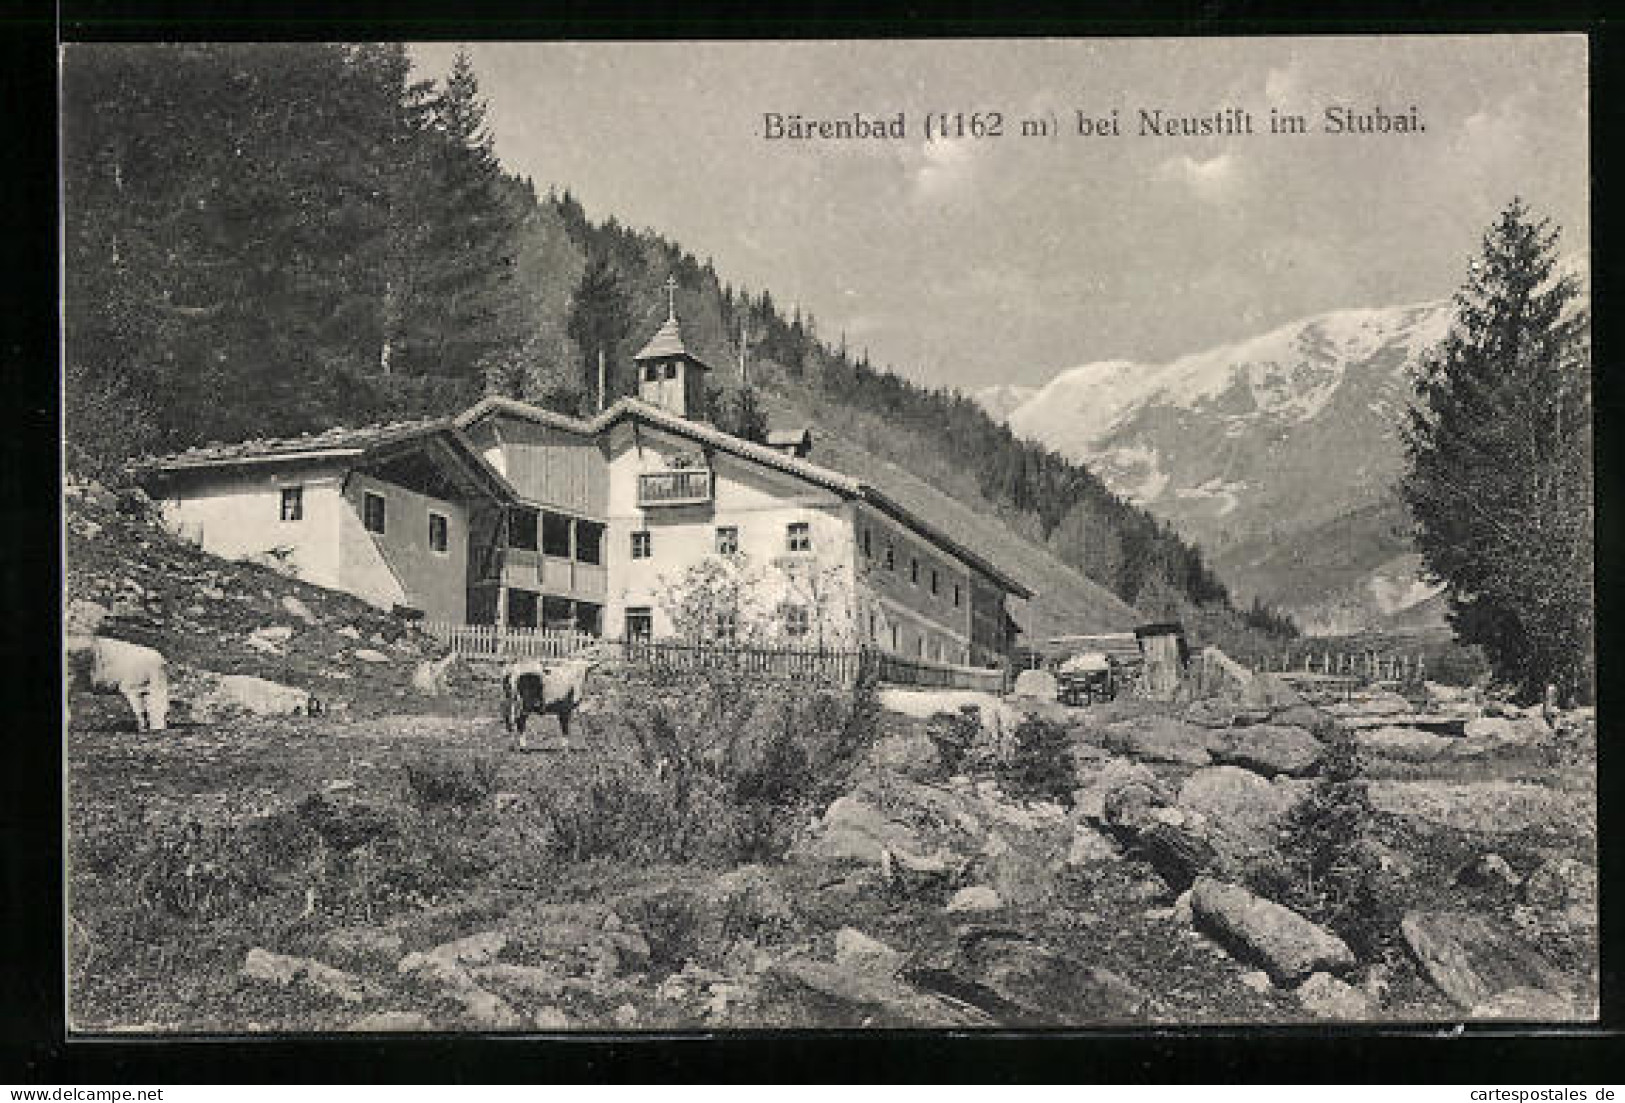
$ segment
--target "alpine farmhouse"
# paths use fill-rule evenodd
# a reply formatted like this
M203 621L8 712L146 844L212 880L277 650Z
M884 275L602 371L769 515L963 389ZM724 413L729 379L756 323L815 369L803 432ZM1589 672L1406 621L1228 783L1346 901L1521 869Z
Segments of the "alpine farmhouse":
M705 364L687 349L674 311L636 357L639 391L589 419L569 417L508 398L490 396L454 418L197 448L142 464L136 469L174 530L220 556L276 559L300 577L433 622L573 629L612 638L663 638L697 631L673 609L672 592L701 563L725 567L748 585L754 637L810 646L873 646L904 657L960 665L989 666L1004 663L1016 641L1005 597L1032 597L1027 586L874 487L809 461L810 432L774 432L765 446L722 432L705 421ZM730 638L742 630L740 610L728 610L697 629L710 638Z

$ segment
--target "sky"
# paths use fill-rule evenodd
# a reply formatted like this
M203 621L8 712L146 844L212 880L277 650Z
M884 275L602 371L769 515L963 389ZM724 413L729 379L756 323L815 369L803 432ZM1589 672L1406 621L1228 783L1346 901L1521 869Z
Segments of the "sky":
M1107 358L1155 362L1233 341L1321 311L1447 298L1461 282L1486 227L1515 194L1563 228L1563 252L1584 257L1589 236L1586 41L1577 35L1343 38L592 43L468 43L498 155L509 170L573 193L591 216L657 230L714 265L722 278L813 314L821 334L925 384L975 388L997 383L1038 384L1074 365ZM847 118L904 115L904 139L767 140L765 115ZM1252 115L1253 134L1142 135L1140 111L1184 117ZM1425 130L1381 135L1323 133L1326 108L1419 118ZM1003 120L1001 136L928 141L922 132L927 115L995 113ZM421 76L443 77L459 44L413 46ZM1077 116L1108 117L1117 110L1118 136L1078 136ZM1270 110L1304 116L1306 134L1268 134ZM1022 136L1022 120L1048 122L1052 136Z

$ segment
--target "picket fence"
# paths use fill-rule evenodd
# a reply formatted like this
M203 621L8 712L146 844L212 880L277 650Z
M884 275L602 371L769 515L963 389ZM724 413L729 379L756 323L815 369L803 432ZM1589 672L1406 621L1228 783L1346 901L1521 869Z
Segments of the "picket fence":
M722 673L760 680L806 680L829 684L850 684L872 665L883 682L910 686L969 689L997 693L1008 691L1008 673L1003 669L973 668L904 657L871 648L823 648L639 639L607 641L589 634L567 630L430 622L422 627L460 656L473 660L504 662L519 659L564 659L593 647L611 644L616 658L643 669L665 673Z
M1401 685L1419 685L1427 676L1425 660L1422 655L1386 654L1377 651L1341 652L1311 649L1302 653L1288 652L1266 657L1261 664L1264 670L1284 674L1309 674L1344 677L1372 683L1391 683Z

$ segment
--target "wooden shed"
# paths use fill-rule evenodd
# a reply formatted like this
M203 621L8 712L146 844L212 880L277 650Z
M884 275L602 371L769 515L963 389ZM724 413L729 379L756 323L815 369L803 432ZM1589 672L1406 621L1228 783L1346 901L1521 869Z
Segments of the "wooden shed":
M1139 626L1134 631L1143 659L1144 668L1142 684L1146 695L1155 700L1173 700L1178 693L1189 657L1188 646L1182 626L1179 622L1164 622Z

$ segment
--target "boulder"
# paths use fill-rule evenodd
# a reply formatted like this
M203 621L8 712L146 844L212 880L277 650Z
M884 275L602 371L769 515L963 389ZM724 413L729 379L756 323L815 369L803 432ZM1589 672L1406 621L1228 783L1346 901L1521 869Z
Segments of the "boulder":
M958 969L980 989L995 996L998 1002L983 1007L1000 1017L1001 1025L1039 1025L1072 1026L1136 1019L1144 1015L1150 1004L1149 996L1131 981L1107 969L1084 963L1011 932L975 930L961 937ZM974 1003L980 1003L973 992L964 997Z
M1273 710L1269 722L1278 725L1300 727L1313 733L1330 720L1330 715L1308 704L1296 704L1288 707Z
M489 930L438 945L428 952L429 956L465 967L485 965L495 960L507 946L509 936L501 930Z
M490 987L523 1001L556 999L564 990L564 978L552 969L540 966L505 963L496 963L473 968L470 973L479 985Z
M825 812L812 837L803 848L806 856L829 860L853 860L878 863L883 850L921 853L924 848L918 835L912 828L891 819L882 811L859 796L845 795L835 800Z
M1523 887L1523 899L1532 907L1545 911L1561 912L1595 923L1597 919L1597 873L1595 868L1571 857L1546 860L1530 874Z
M1360 751L1394 760L1417 763L1433 761L1450 750L1456 740L1412 727L1383 726L1378 728L1361 730L1355 735Z
M923 992L896 978L880 976L867 969L849 969L839 964L796 958L774 962L762 977L762 999L788 1013L792 1025L824 1029L848 1027L958 1027L995 1025L986 1015L962 1003Z
M336 634L351 640L357 640L361 639L361 631L353 625L346 625L336 629Z
M1268 850L1273 845L1276 822L1294 803L1292 795L1252 771L1237 766L1225 765L1198 770L1189 777L1179 791L1177 806L1200 814L1205 819L1207 838L1221 856L1232 862L1244 862Z
M1126 758L1111 758L1102 763L1092 763L1078 768L1079 778L1083 785L1074 795L1075 808L1084 817L1097 820L1104 818L1107 799L1118 790L1134 785L1143 786L1155 799L1155 803L1166 803L1168 799L1155 773L1145 765Z
M875 973L886 976L894 976L905 960L905 955L882 942L851 927L843 927L837 933L835 939L835 963L847 971Z
M1302 728L1272 725L1257 725L1237 731L1228 744L1216 753L1220 760L1249 768L1270 776L1281 774L1297 777L1309 775L1319 762L1323 749L1319 741Z
M1288 908L1255 895L1242 887L1200 876L1192 887L1191 906L1197 925L1263 966L1278 983L1292 983L1319 971L1339 972L1354 967L1356 958L1341 939Z
M1538 714L1533 716L1501 717L1481 717L1470 720L1464 726L1464 735L1470 741L1486 744L1497 749L1527 747L1549 739L1553 731Z
M1120 847L1089 824L1079 823L1074 828L1065 862L1067 866L1074 867L1098 862L1120 860L1122 856Z
M1505 859L1498 854L1490 853L1469 862L1458 871L1455 879L1457 883L1474 887L1505 890L1516 888L1520 882L1520 877Z
M554 1006L545 1006L535 1011L532 1016L532 1024L536 1029L544 1031L555 1031L572 1029L572 1021L563 1011Z
M974 867L980 881L991 887L1003 903L1019 909L1036 908L1053 899L1057 891L1057 872L1065 857L1058 849L1050 850L1046 837L1034 832L994 830L989 836L982 852L977 858Z
M964 888L955 893L946 906L948 913L964 913L996 911L1004 905L997 892L989 886L977 885Z
M1469 1018L1529 1021L1533 1022L1584 1019L1593 1017L1575 1006L1569 999L1549 991L1533 987L1517 987L1500 992L1472 1008L1469 1013Z
M1222 729L1231 727L1237 711L1235 705L1218 698L1200 698L1190 703L1183 713L1183 719L1188 723L1204 727Z
M1212 730L1168 716L1147 716L1113 723L1107 730L1107 743L1114 751L1144 760L1200 766L1211 763L1209 748L1214 741Z
M1239 702L1244 708L1273 710L1290 708L1304 704L1302 696L1282 679L1271 673L1255 673L1242 687Z
M403 955L403 941L400 935L385 928L360 926L331 929L322 936L321 943L324 950L339 959L356 964L380 964L395 965Z
M1015 697L1031 698L1043 701L1053 701L1057 699L1058 691L1057 680L1051 672L1041 669L1029 669L1021 672L1016 678L1012 692Z
M243 715L260 716L299 715L309 712L310 695L307 691L250 675L219 675L204 671L182 671L176 680L175 696L187 706L191 719L198 723L213 723Z
M397 972L427 987L437 989L461 1005L464 1015L472 1025L482 1029L520 1029L525 1022L504 999L481 987L466 967L457 960L460 953L472 961L479 961L490 944L480 935L471 938L445 944L428 953L409 953L397 965Z
M376 649L368 648L362 648L353 651L353 659L360 661L375 664L387 663L391 661L389 657Z
M283 987L300 987L321 996L353 1004L363 1002L367 996L360 977L312 959L275 953L258 947L249 950L240 971L242 977Z
M1471 1009L1510 989L1529 987L1548 990L1562 990L1564 981L1557 969L1538 952L1488 916L1465 912L1417 911L1406 914L1401 924L1402 936L1427 978L1462 1009Z
M1318 1018L1358 1021L1370 1019L1374 1010L1366 993L1325 972L1317 972L1312 975L1297 989L1296 996L1301 1006Z
M314 625L318 623L318 618L300 598L292 595L285 595L280 600L280 605L285 612L308 625Z

